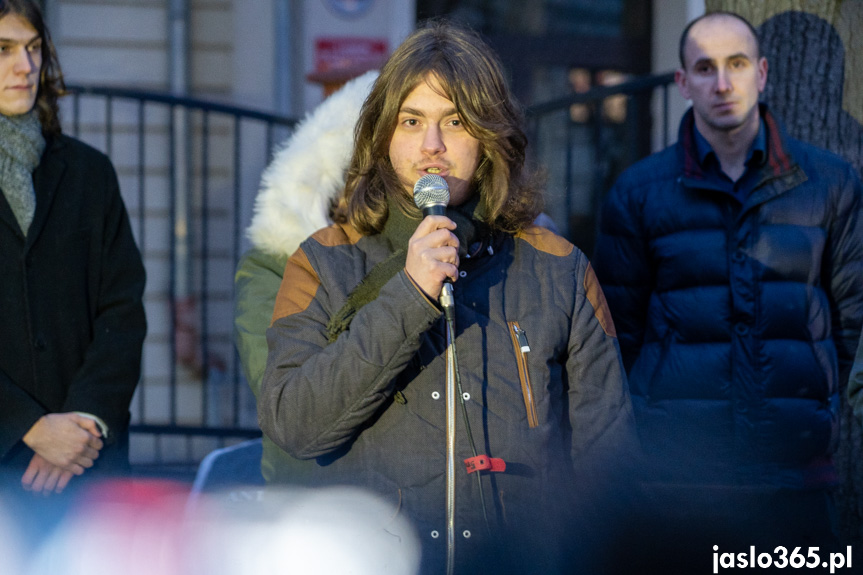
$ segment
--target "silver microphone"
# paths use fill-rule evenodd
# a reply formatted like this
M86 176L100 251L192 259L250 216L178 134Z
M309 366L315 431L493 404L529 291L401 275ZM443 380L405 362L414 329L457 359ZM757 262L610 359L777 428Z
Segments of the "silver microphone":
M416 206L422 210L424 216L433 215L445 215L446 207L449 203L450 195L447 182L444 178L436 174L427 174L419 178L414 187L413 193Z
M436 215L445 215L450 196L448 185L444 178L436 174L426 174L416 182L413 193L416 206L422 210L423 216ZM448 318L451 317L454 304L453 290L449 277L443 285L439 300Z

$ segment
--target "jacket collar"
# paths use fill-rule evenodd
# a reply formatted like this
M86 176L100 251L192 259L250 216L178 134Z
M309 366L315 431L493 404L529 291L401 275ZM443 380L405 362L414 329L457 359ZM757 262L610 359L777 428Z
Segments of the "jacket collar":
M34 186L36 193L36 208L33 220L27 236L27 247L32 246L44 228L59 186L66 168L66 164L60 152L66 145L62 138L55 137L50 139L40 162L33 174Z
M747 152L747 156L744 163L748 167L753 164L759 167L766 161L766 150L767 140L765 122L760 119L758 123L759 127L755 138ZM706 167L709 156L716 158L716 154L711 145L695 126L693 131L699 163L702 167Z
M782 176L790 171L796 164L786 148L786 136L779 123L763 102L759 107L760 115L765 125L767 144L767 160L765 164L766 175L773 178ZM704 181L706 176L700 165L698 150L695 139L695 124L693 111L691 107L683 117L679 131L678 140L681 144L683 159L683 177L698 181Z
M446 206L446 216L455 222L457 226L453 232L459 240L459 258L470 258L473 252L478 252L485 248L492 240L494 235L490 227L484 222L486 211L477 194L460 206ZM394 201L390 200L387 220L381 235L388 243L392 251L406 247L410 238L420 223L421 219L413 218L402 213Z
M806 180L807 176L799 166L788 150L788 138L778 120L774 117L765 104L761 103L759 107L760 116L764 123L767 143L766 150L767 157L761 169L759 181L753 192L745 202L749 206L760 203L793 187ZM695 187L712 188L709 180L700 165L697 146L695 140L694 111L690 108L682 118L678 136L679 149L682 156L683 178L686 184ZM776 185L765 186L768 182L772 182Z

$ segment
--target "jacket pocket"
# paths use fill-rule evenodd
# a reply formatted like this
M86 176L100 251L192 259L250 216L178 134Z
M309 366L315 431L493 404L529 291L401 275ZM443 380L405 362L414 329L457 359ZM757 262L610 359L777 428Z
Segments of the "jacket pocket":
M517 321L509 321L508 324L513 345L518 369L519 378L523 394L529 427L533 428L538 426L538 419L535 402L530 380L526 354L530 352L530 349L525 331L520 328Z

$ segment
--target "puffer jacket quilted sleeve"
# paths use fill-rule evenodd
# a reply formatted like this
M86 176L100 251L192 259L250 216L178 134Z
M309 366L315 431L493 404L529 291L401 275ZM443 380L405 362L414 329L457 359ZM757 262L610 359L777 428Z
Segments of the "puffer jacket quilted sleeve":
M627 171L619 178L603 206L601 235L593 260L613 315L625 369L630 371L641 350L646 328L648 303L655 284L654 271L649 253L650 246L644 226L644 205L650 180L642 179L636 171ZM662 166L666 162L656 162Z
M831 197L833 204L833 216L828 234L829 253L824 261L825 289L830 300L832 314L833 338L836 344L840 371L840 383L844 384L848 379L863 321L863 192L859 176L852 166L846 164L840 173L842 185ZM855 403L860 400L854 396Z

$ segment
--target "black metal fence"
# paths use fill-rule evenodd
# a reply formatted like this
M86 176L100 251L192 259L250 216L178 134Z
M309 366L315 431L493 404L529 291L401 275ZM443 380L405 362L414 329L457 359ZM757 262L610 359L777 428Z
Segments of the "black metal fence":
M137 472L190 475L206 453L223 445L258 435L253 398L243 377L232 339L233 272L239 258L249 246L243 232L250 221L261 174L275 147L290 135L296 120L202 100L117 88L71 86L63 104L64 130L109 154L114 163L149 277L145 300L149 324L141 382L132 404L132 465ZM646 154L657 131L652 119L659 118L661 143L669 142L668 90L673 78L668 74L601 88L531 107L528 113L532 160L544 168L548 176L548 210L562 233L590 254L596 210L611 180L628 164ZM610 113L607 104L617 98L618 111Z
M223 104L142 91L99 87L70 86L61 111L65 131L104 151L114 163L148 275L145 297L149 328L144 350L142 379L132 404L131 459L136 472L189 473L206 453L229 442L260 435L254 413L254 400L245 383L232 341L232 299L234 266L248 245L243 233L249 222L260 176L276 145L290 134L296 120Z

